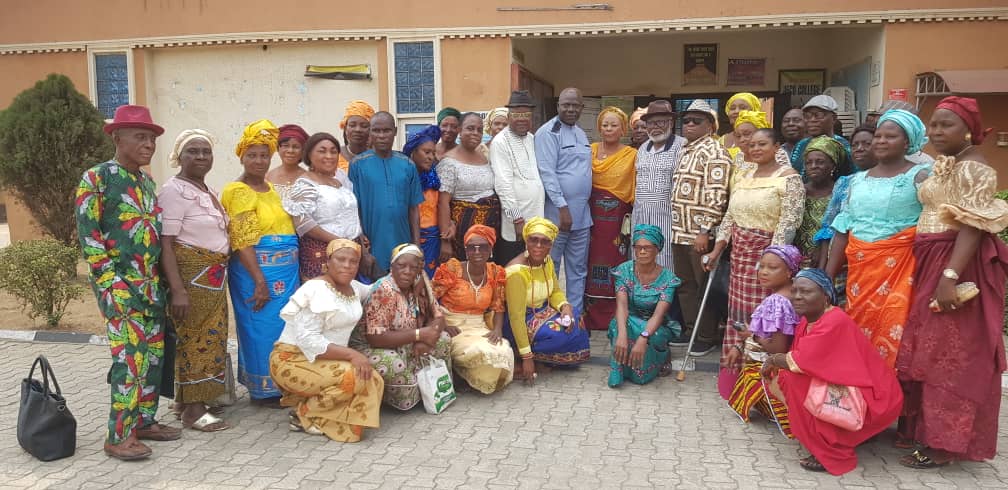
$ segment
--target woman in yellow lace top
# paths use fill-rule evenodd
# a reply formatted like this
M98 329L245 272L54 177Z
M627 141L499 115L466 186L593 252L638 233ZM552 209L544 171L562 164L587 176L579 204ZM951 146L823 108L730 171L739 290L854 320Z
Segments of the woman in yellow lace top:
M895 365L906 398L897 441L898 447L919 448L901 459L901 464L914 468L933 468L957 460L981 461L995 457L999 431L997 426L1001 397L1000 379L1006 363L1002 331L1006 280L1008 276L1008 249L995 234L1008 227L1008 204L994 196L997 186L997 175L978 149L989 129L984 130L975 99L949 96L938 103L929 123L928 136L934 148L940 153L933 166L933 173L921 184L917 194L923 207L913 245L916 266L913 277L913 294ZM957 295L957 283L974 282L980 295L967 301Z
M269 375L269 357L274 344L283 330L284 322L278 314L299 285L298 240L292 220L282 207L280 197L271 184L264 180L277 146L278 130L269 120L261 120L247 126L235 150L245 170L238 180L224 186L221 195L221 202L230 218L228 229L233 254L230 263L228 280L239 339L238 381L246 386L254 403L279 408L280 392Z
M777 161L775 157L779 146L771 129L759 129L752 135L748 155L756 167L747 170L734 184L726 213L719 227L714 250L702 259L711 269L728 244L732 243L730 259L731 275L729 290L729 325L723 341L721 362L722 376L728 376L731 382L725 381L725 386L733 386L742 358L743 339L737 333L746 329L753 311L770 292L758 284L756 265L767 246L791 244L801 220L804 207L805 190L801 177L793 168Z
M543 368L542 363L558 365L573 365L587 361L590 355L588 331L584 329L579 312L573 310L564 293L559 287L555 266L550 257L550 250L559 230L555 224L544 218L536 217L526 221L523 230L523 237L526 244L526 252L512 260L506 268L505 294L508 312L507 324L504 329L505 336L517 349L522 360L520 372L515 374L529 383L536 377L536 367Z

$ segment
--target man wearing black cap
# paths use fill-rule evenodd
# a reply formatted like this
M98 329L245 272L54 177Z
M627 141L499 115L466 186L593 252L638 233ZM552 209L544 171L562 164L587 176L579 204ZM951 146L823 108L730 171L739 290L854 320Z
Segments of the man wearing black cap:
M533 217L541 217L544 213L545 192L540 177L535 152L534 135L530 133L532 121L532 110L536 105L527 91L513 91L508 104L508 126L497 134L490 145L490 162L494 172L494 186L501 203L504 217L501 228L501 236L495 248L494 256L497 263L505 265L524 250L522 231L526 220Z

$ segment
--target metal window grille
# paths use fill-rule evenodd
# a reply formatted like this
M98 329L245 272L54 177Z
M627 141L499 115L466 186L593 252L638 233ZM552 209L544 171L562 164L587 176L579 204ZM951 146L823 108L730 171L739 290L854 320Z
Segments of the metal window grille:
M95 82L96 104L98 109L106 119L112 119L116 108L129 103L129 79L126 53L111 53L109 54L96 54L94 59L95 65Z
M402 114L431 113L435 112L435 77L434 44L431 40L426 42L403 42L394 44L394 59L397 113Z

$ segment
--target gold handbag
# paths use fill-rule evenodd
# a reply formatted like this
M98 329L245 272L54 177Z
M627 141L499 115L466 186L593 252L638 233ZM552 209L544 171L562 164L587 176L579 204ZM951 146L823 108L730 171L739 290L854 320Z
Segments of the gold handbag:
M964 282L956 285L956 296L959 303L965 303L976 297L980 292L975 283L971 282ZM934 312L940 312L941 308L936 299L932 299L929 305L930 310Z

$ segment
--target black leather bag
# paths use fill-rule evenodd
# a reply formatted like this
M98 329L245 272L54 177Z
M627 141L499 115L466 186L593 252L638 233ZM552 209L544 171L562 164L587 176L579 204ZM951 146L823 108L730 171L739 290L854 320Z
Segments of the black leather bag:
M44 461L54 460L74 455L76 445L76 434L77 422L66 405L54 373L46 358L40 355L33 363L28 377L22 380L20 403L17 426L17 439L23 449L38 459ZM33 378L35 367L41 365L42 381ZM50 380L55 391L50 389Z

